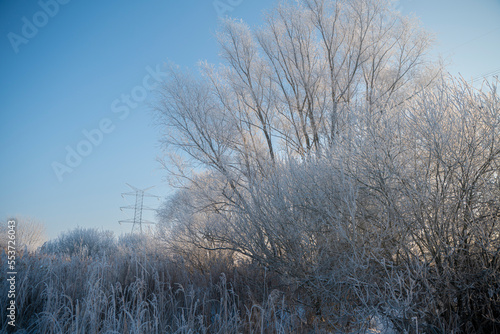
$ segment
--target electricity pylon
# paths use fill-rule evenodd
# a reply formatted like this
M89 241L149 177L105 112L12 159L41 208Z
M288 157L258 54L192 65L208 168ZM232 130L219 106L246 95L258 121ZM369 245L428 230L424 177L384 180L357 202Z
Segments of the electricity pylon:
M135 205L131 205L119 208L120 210L127 209L134 209L134 219L123 220L119 221L120 225L123 223L132 223L132 234L139 228L140 233L143 234L142 224L152 225L156 223L142 219L142 210L151 210L155 211L157 210L143 205L144 201L144 197L148 197L161 198L158 196L146 193L146 191L154 187L154 186L144 189L139 189L127 183L128 186L134 190L133 192L121 193L122 197L134 195L135 197Z

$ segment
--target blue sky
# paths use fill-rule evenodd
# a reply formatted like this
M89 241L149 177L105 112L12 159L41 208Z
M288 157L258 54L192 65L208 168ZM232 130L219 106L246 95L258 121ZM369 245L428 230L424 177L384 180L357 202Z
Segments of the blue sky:
M120 212L119 207L131 204L120 197L120 193L130 191L126 183L142 188L155 185L151 192L164 197L171 191L165 181L166 173L156 161L160 151L158 140L161 132L154 125L149 103L154 95L145 88L154 85L158 67L170 60L184 67L193 67L200 59L216 63L218 50L214 35L217 29L218 13L212 0L83 1L79 0L60 0L59 8L49 6L52 16L38 13L44 9L38 1L16 0L2 0L0 4L0 121L0 218L19 214L34 217L46 223L48 237L56 237L60 232L79 226L110 229L118 233L130 231L131 226L120 227L118 220L129 218L134 212ZM467 80L500 68L500 0L402 0L398 6L403 13L416 15L428 29L436 34L437 43L434 53L443 55L450 63L449 70L454 74L461 73ZM259 24L262 10L271 8L273 1L255 0L220 0L233 8L227 14L241 18L251 24ZM54 162L65 164L69 149L86 155L79 162L73 158L71 171L59 169L59 178L54 170ZM23 30L26 20L41 26L34 31L25 26L25 32L31 37L21 41ZM160 203L152 199L147 204L154 207ZM56 0L41 0L45 5Z

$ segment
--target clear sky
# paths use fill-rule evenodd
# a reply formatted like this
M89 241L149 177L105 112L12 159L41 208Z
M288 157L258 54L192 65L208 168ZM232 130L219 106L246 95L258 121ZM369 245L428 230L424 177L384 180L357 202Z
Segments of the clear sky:
M166 173L155 159L159 154L159 130L154 125L149 104L153 95L149 90L162 78L161 65L168 61L192 68L200 59L216 63L218 48L214 37L219 14L214 4L227 4L232 10L225 13L242 19L251 24L259 24L262 11L271 7L274 1L254 0L183 0L110 1L54 0L1 0L0 6L0 219L19 214L37 218L46 224L49 238L55 237L61 232L78 226L111 229L118 234L130 231L131 225L121 227L117 221L133 216L133 212L121 212L119 208L132 203L134 198L123 199L120 193L130 191L126 183L142 188L156 186L150 192L165 198L171 191L165 181ZM449 70L454 74L460 73L468 79L500 70L500 0L401 0L397 6L403 13L418 16L425 27L436 34L435 54L442 54L450 63ZM147 200L147 205L157 207L160 201Z

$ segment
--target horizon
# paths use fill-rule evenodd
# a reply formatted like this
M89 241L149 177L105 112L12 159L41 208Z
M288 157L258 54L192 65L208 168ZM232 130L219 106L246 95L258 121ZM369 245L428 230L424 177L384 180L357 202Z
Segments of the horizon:
M42 221L46 225L48 239L54 239L63 232L79 227L110 230L119 235L130 231L130 226L120 226L118 222L134 215L130 212L121 212L120 208L129 204L120 194L130 191L127 183L141 189L155 186L150 192L165 199L174 192L165 180L167 173L156 160L161 153L159 128L154 125L151 108L154 101L154 89L163 76L162 64L172 62L184 68L195 68L198 61L206 60L210 63L219 63L217 42L214 36L220 14L241 18L251 26L261 25L262 12L271 8L273 2L261 0L168 2L155 0L146 3L109 2L97 5L83 2L46 0L32 2L26 1L0 3L0 30L3 37L0 46L4 61L0 65L4 75L1 86L4 95L1 104L1 149L3 160L0 184L0 217L29 216ZM479 83L483 75L489 78L500 73L500 1L491 0L469 1L408 1L399 1L397 8L405 15L414 15L421 20L422 26L437 36L433 56L442 56L451 74ZM150 212L144 218L154 220Z

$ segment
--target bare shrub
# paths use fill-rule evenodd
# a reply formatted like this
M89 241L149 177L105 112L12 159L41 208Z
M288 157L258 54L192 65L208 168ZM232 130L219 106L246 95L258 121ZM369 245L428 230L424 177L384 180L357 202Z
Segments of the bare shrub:
M42 252L48 254L62 254L71 256L75 255L90 256L88 257L110 254L116 250L116 242L112 231L101 231L96 228L83 228L79 227L68 232L64 233L56 239L45 243L41 249Z

